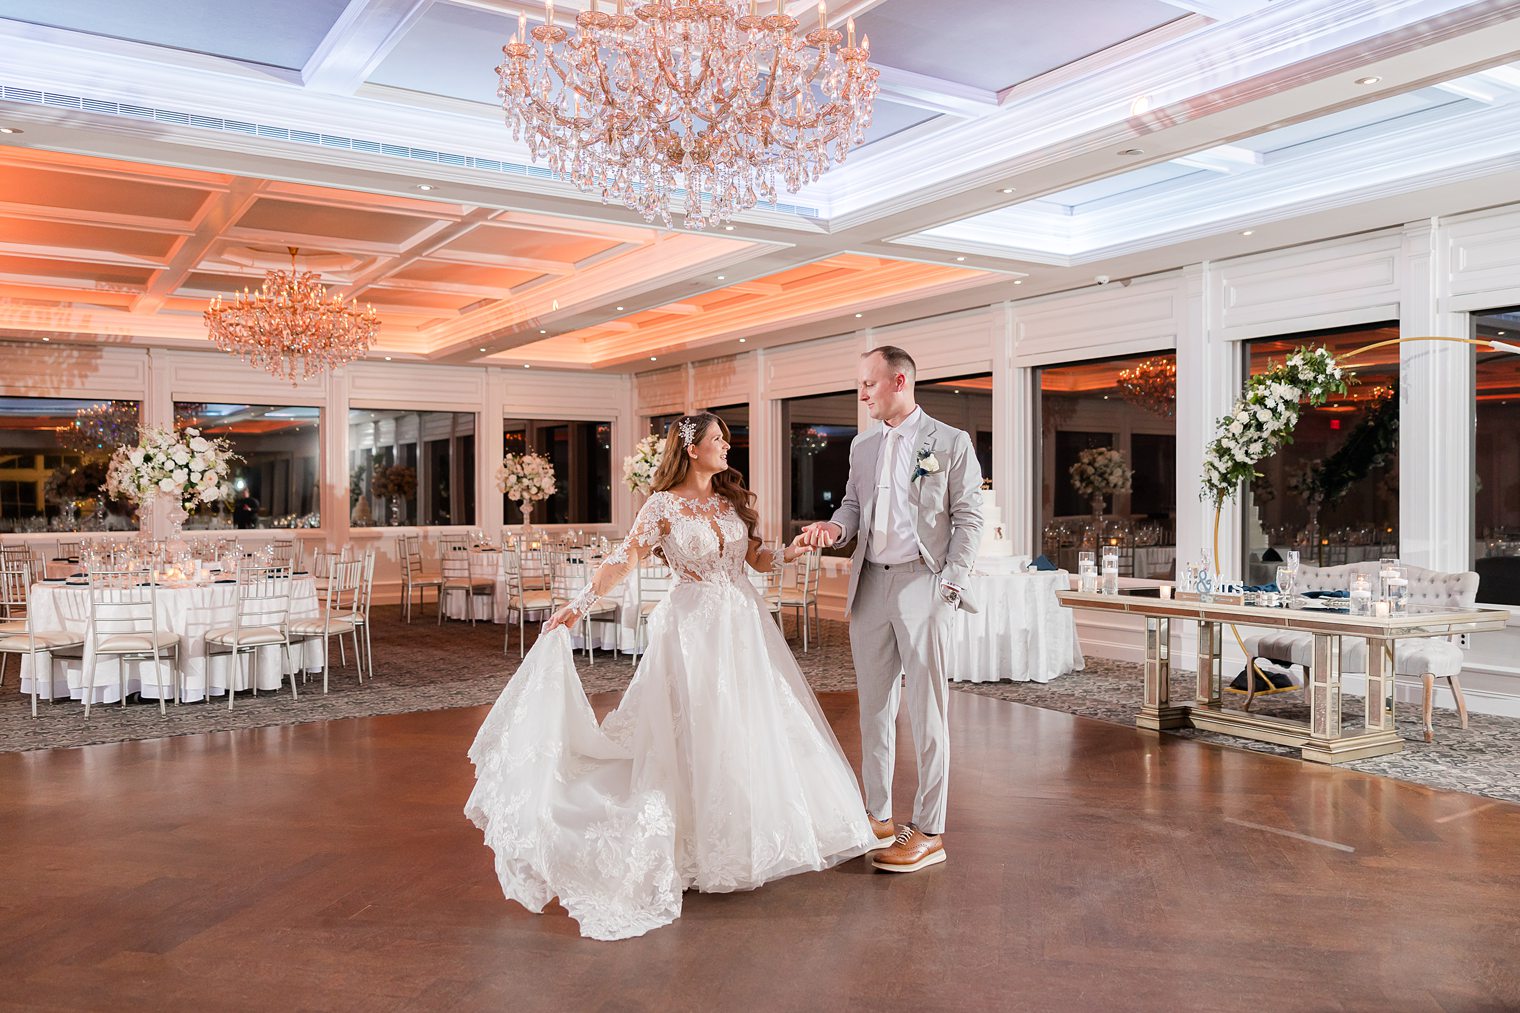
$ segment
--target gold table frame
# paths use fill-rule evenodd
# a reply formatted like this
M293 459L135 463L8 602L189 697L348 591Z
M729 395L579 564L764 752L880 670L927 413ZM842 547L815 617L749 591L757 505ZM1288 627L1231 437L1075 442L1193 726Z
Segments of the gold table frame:
M1128 593L1113 595L1060 590L1056 599L1067 608L1133 614L1146 621L1146 654L1143 704L1135 719L1138 727L1156 730L1191 727L1298 748L1302 759L1331 764L1402 751L1404 745L1394 726L1394 645L1397 640L1503 630L1511 614L1505 609L1410 605L1407 612L1396 616L1359 616L1312 607L1275 608L1243 605L1239 596L1215 596L1209 603L1184 593L1171 600ZM1309 724L1222 707L1222 644L1225 624L1305 632L1314 635L1313 662L1305 688L1310 708ZM1367 640L1367 708L1362 726L1345 727L1341 719L1341 644L1344 636ZM1170 702L1170 632L1173 619L1198 623L1198 661L1195 699L1190 705Z

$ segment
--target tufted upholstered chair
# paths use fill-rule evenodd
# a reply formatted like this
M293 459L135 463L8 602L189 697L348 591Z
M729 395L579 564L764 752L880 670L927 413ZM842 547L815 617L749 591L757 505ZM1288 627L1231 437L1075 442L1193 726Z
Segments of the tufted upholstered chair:
M1424 686L1423 717L1426 742L1433 741L1432 711L1435 679L1446 678L1454 697L1462 728L1468 727L1468 713L1458 678L1465 658L1460 647L1448 639L1422 638L1396 642L1394 665L1395 676L1420 676ZM1476 603L1479 580L1477 572L1447 572L1406 565L1410 586L1410 601L1414 604L1471 607ZM1251 656L1301 665L1307 671L1313 660L1313 635L1301 632L1276 630L1244 637L1246 649ZM1301 566L1298 575L1298 591L1347 590L1353 576L1361 572L1376 581L1379 564L1376 560L1330 567ZM1343 673L1365 673L1367 641L1349 636L1343 639L1341 660Z

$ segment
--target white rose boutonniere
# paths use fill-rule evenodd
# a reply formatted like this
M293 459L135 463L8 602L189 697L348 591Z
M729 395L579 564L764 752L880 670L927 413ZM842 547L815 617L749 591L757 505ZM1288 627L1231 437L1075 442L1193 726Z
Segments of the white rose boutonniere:
M916 481L927 475L934 474L940 471L940 463L935 455L927 448L923 448L918 453L918 463L911 480Z

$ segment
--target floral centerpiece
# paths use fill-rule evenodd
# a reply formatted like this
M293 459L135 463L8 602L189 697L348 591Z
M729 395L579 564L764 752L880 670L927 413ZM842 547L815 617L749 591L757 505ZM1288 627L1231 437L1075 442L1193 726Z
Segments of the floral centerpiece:
M157 499L167 500L170 506L171 536L177 535L188 513L203 505L223 501L231 495L229 473L232 464L240 460L226 439L206 438L194 427L178 432L160 427L142 428L137 445L118 447L110 457L104 491L111 497L137 503L141 515Z
M649 493L654 476L661 462L663 454L664 437L657 434L652 434L639 441L633 454L623 460L623 481L629 490L645 495Z
M417 476L414 468L404 465L391 465L376 469L371 480L371 489L374 494L391 502L391 524L400 524L400 501L409 499L415 495L417 488Z
M557 488L557 482L551 462L540 454L530 452L522 454L507 454L497 470L497 484L502 493L520 504L525 529L531 525L532 504L548 498L554 494Z
M1218 507L1239 493L1242 484L1258 476L1254 465L1277 452L1282 445L1291 441L1303 404L1321 406L1332 393L1344 393L1347 389L1346 374L1327 347L1298 349L1283 363L1250 379L1231 413L1218 420L1215 438L1204 451L1202 497Z
M1096 535L1102 535L1096 528L1102 523L1104 496L1130 491L1133 470L1127 467L1123 453L1113 448L1098 447L1082 450L1069 470L1072 487L1080 495L1087 497L1091 503Z

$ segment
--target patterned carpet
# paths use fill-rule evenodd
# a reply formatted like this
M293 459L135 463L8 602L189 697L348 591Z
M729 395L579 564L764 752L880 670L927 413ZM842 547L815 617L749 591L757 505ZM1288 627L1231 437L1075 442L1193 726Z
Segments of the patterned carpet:
M400 622L398 608L377 608L374 643L380 676L359 687L352 669L333 668L332 691L324 697L315 681L293 702L288 689L278 694L239 695L231 712L222 700L171 708L164 718L152 702L94 708L87 723L78 702L41 703L36 721L29 716L29 699L19 695L14 661L0 690L0 751L21 751L404 712L475 706L492 702L519 663L516 649L502 655L502 626L448 623L439 628L430 618L407 625ZM1436 711L1436 743L1426 745L1415 708L1406 708L1398 727L1407 747L1402 753L1345 764L1349 768L1431 786L1520 803L1520 720L1474 714L1465 732L1452 711ZM1129 725L1142 700L1139 665L1089 658L1087 669L1048 683L954 684L957 690ZM854 690L846 624L826 621L821 645L797 658L816 692ZM593 665L578 654L577 665L588 694L623 690L633 673L628 661L601 654ZM1305 720L1308 708L1300 692L1258 698L1257 711ZM1190 729L1169 733L1219 744L1290 755L1288 749ZM1191 672L1173 676L1173 699L1191 699ZM1361 720L1361 700L1346 698L1345 721Z

